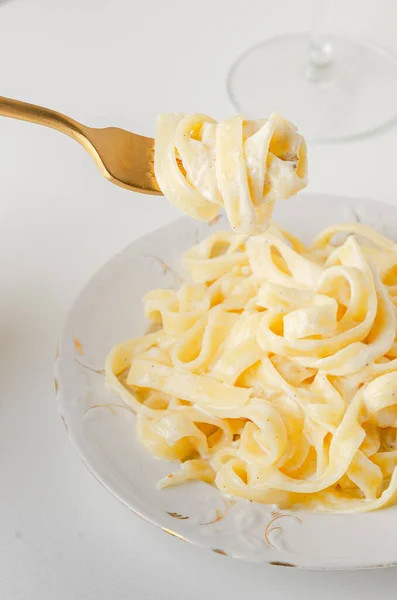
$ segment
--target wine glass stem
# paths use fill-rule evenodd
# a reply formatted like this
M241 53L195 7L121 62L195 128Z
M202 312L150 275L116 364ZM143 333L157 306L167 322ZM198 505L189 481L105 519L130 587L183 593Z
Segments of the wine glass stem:
M331 36L331 16L333 0L310 0L310 16L311 24L309 36L308 61L308 78L313 81L318 80L324 72L333 62L334 57Z

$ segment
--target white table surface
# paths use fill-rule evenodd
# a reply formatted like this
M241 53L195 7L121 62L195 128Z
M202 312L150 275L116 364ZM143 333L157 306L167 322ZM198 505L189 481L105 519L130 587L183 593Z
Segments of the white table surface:
M162 199L139 196L111 185L100 177L92 161L77 144L53 131L15 121L0 119L0 545L0 600L92 600L153 599L194 600L219 597L232 599L295 598L348 599L395 598L396 569L361 572L306 572L290 569L244 564L182 543L138 518L119 503L89 474L68 442L54 400L52 368L57 338L69 305L90 274L133 239L173 219L177 212ZM151 135L157 111L201 111L221 118L232 113L225 91L225 74L232 59L249 45L268 36L306 28L307 6L306 2L263 0L145 0L15 0L0 4L0 93L57 108L85 123L99 126L114 125ZM310 147L311 191L325 191L397 201L396 175L397 129L359 143ZM397 48L395 29L397 6L392 0L336 1L338 28Z

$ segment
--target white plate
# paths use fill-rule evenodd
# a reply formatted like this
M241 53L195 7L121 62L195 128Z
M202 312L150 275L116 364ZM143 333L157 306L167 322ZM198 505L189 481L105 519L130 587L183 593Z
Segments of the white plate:
M155 485L159 479L174 469L174 465L151 458L136 440L134 417L127 409L97 406L121 402L105 389L102 369L106 355L114 344L144 333L147 327L143 315L141 298L150 288L175 286L182 252L214 230L227 227L223 218L215 225L199 224L188 218L183 218L133 243L103 267L88 283L78 298L69 316L60 341L56 370L59 408L71 441L92 473L117 497L135 512L168 532L186 541L206 547L216 552L245 560L305 568L350 569L397 564L397 539L392 533L397 527L397 507L356 515L328 515L305 512L274 512L274 508L241 500L232 502L224 498L219 491L202 482L190 483L184 486L158 491ZM320 229L332 224L357 220L373 226L393 239L397 240L397 208L372 201L302 194L298 198L277 204L275 220L308 242Z

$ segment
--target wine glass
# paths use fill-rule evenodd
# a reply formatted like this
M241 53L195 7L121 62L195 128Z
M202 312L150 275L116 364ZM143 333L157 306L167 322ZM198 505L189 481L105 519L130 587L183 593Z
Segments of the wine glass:
M330 34L330 17L333 0L311 0L312 27L310 33L289 34L264 41L247 50L232 66L227 81L228 93L236 109L249 118L257 118L276 110L295 123L309 141L324 142L340 141L365 136L381 130L395 122L397 117L397 59L387 50L365 42Z

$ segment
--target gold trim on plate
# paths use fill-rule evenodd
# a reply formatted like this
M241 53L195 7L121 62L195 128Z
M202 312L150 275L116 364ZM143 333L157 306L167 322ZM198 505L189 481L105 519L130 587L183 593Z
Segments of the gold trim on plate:
M224 550L218 549L217 550L216 548L211 550L215 553L216 553L220 555L227 556L227 554Z
M161 527L162 531L163 531L185 542L188 542L182 535L175 532L167 528Z

